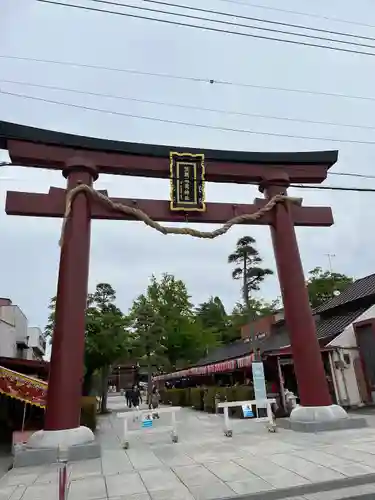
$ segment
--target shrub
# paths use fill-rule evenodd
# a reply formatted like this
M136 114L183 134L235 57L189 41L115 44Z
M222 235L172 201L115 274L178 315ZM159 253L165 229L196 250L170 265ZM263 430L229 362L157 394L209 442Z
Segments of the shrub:
M184 388L186 389L181 389L180 401L180 405L182 406L191 407L191 392L190 388Z
M174 406L190 406L197 410L204 411L211 413L216 413L216 401L224 402L225 401L239 401L254 400L254 395L253 388L248 386L219 387L212 386L205 389L199 388L171 389L162 391L161 394L163 404L171 404ZM238 418L243 418L242 407L229 408L229 415Z
M188 389L179 389L173 388L175 389L169 389L168 392L168 398L172 406L186 406L186 402L188 399L188 395L187 393Z
M254 399L254 393L252 387L246 386L236 386L231 388L231 401L243 401L250 400ZM230 416L237 418L244 418L243 416L242 407L235 407L230 409Z
M203 399L204 401L204 411L211 413L214 413L216 410L216 406L215 399L217 388L215 387L209 387L205 390Z
M81 416L80 421L81 425L88 427L94 432L96 430L97 420L97 402L96 397L86 396L87 397L82 397L81 402Z
M252 387L248 386L236 386L232 388L233 397L232 401L241 401L250 400L254 399L254 392Z
M200 388L191 388L190 391L190 403L191 405L194 409L202 411L204 408L204 403L203 399L204 395L204 390Z
M160 391L160 402L165 405L169 404L170 402L169 395L169 391L166 389Z

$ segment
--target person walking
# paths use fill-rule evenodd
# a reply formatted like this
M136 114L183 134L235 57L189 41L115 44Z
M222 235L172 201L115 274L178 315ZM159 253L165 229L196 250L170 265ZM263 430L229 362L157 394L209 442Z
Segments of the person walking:
M138 387L139 386L134 385L131 394L131 404L137 409L139 409L139 406L142 402L142 398L141 393Z
M131 395L132 393L132 389L128 388L125 392L125 396L127 407L130 409L132 405L132 399Z
M160 397L159 391L158 390L156 386L154 386L152 390L151 397L150 405L150 409L155 410L159 407ZM160 418L158 413L157 411L153 413L153 417L156 418Z

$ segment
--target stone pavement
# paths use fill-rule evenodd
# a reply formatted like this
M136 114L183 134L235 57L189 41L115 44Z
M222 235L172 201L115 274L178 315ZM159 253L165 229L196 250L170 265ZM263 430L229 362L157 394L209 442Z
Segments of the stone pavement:
M11 466L12 460L12 459L9 453L10 452L4 452L0 451L0 478L6 474L9 469L10 464Z
M102 458L70 464L70 486L68 500L211 500L246 495L242 498L305 500L338 500L344 498L357 498L360 493L365 498L375 498L375 416L368 415L370 427L365 429L349 430L312 434L303 434L281 429L275 434L268 433L262 424L248 420L234 421L233 439L224 437L222 430L222 417L183 409L178 417L179 442L173 445L168 433L155 434L152 429L147 429L137 436L130 436L130 449L122 450L122 420L116 418L116 413L101 419L98 437L102 447ZM14 469L0 480L0 500L57 500L57 465L52 466ZM115 411L125 407L123 399L118 396L111 396L110 407ZM164 414L159 421L155 421L155 426L163 425Z

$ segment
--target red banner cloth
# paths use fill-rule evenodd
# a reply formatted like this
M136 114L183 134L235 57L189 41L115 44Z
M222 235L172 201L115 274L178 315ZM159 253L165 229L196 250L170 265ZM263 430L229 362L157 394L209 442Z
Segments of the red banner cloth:
M46 404L47 391L48 385L46 382L13 371L3 367L0 367L0 392L8 396L22 401L26 403L44 408Z

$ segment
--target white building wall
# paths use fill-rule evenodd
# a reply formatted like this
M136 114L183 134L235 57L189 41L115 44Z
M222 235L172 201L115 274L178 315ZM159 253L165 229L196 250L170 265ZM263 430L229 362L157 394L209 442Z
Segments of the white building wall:
M26 317L19 307L11 303L11 301L3 298L0 307L0 356L17 358L18 357L29 359L33 359L29 354L29 349L18 349L17 343L23 345L28 345L28 322Z
M28 344L32 352L28 358L29 359L40 359L45 353L45 340L42 332L39 327L28 327Z
M15 331L15 327L0 319L0 357L16 357L16 350Z
M18 306L12 304L10 305L4 305L0 306L0 320L2 320L15 328L16 340L20 342L27 342L27 331L28 325L27 318Z
M354 360L359 358L359 354L354 329L352 323L343 330L343 332L330 342L327 346L332 347L337 347L336 351L332 353L332 357L333 363L341 361L339 369L334 366L334 374L338 393L339 403L348 406L359 406L363 404L360 394L354 367ZM375 318L375 305L373 305L354 321L356 322L363 321L368 319ZM349 359L349 363L344 363L344 356Z

